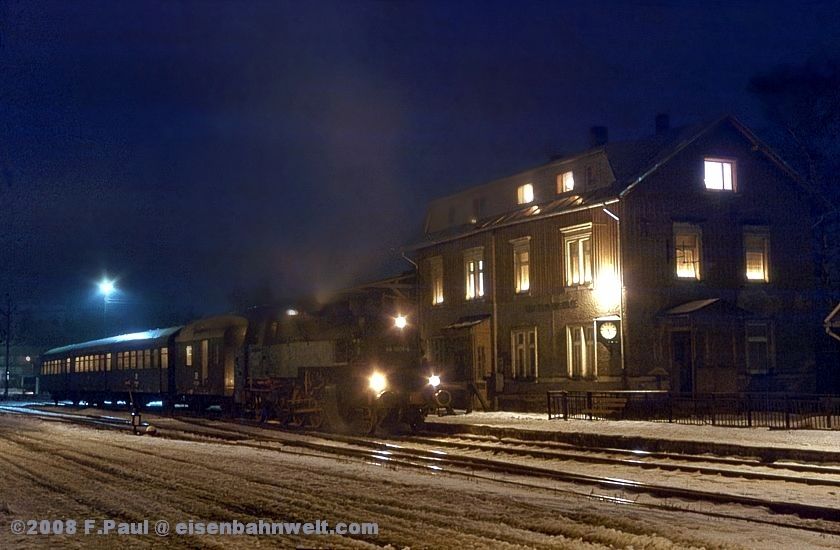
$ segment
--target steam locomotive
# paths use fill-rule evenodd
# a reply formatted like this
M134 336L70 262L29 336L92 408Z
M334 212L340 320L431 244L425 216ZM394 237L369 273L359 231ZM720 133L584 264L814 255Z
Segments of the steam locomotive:
M274 419L291 428L328 429L352 432L372 432L379 427L408 426L416 430L430 410L448 404L450 396L439 387L441 377L421 365L417 329L413 322L413 280L407 275L344 291L322 306L305 309L255 307L240 315L224 315L201 319L183 326L123 335L51 349L40 357L41 386L57 401L68 400L98 405L122 401L139 406L159 399L168 411L182 406L200 410L218 407L228 412L266 420Z

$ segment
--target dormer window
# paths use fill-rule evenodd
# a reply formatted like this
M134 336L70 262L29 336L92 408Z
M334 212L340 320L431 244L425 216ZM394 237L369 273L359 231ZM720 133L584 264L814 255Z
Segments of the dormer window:
M518 204L526 204L530 203L534 201L534 194L533 185L530 183L519 186L517 189L517 200Z
M572 171L568 171L557 175L557 194L562 193L569 192L574 190L574 180Z
M722 191L735 191L735 177L736 173L734 160L705 158L704 163L704 178L705 188L709 190Z

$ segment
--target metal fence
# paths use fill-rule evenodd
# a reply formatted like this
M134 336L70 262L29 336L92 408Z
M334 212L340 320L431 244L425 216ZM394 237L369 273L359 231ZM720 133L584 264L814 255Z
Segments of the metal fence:
M764 393L710 394L675 394L665 391L550 391L546 394L549 419L585 419L640 420L702 425L741 427L765 427L785 429L840 429L840 396L831 395Z

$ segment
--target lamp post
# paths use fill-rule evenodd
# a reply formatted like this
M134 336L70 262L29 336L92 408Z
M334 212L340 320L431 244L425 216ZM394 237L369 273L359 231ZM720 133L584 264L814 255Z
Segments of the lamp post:
M107 305L109 301L110 296L116 291L115 282L106 278L102 278L104 279L98 283L98 287L99 291L103 296L103 325L107 325Z

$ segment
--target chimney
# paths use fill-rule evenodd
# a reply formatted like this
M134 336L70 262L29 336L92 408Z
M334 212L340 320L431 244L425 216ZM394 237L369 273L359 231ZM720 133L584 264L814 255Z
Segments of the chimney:
M605 126L590 126L590 147L595 147L605 145L608 141L608 128Z
M668 114L660 113L655 116L655 131L656 135L661 135L667 132L670 128L670 118Z

